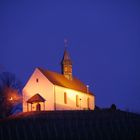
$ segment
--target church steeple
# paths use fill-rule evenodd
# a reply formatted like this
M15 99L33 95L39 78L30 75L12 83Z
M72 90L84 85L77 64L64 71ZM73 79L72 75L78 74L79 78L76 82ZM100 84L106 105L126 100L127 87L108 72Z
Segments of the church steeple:
M67 79L72 80L72 62L70 58L69 54L67 50L67 41L65 38L64 42L65 48L63 58L61 62L61 69L62 73Z

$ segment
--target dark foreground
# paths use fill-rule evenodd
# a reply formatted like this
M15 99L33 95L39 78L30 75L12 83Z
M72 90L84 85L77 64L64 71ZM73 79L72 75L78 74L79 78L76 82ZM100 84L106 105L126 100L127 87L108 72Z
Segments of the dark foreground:
M101 111L65 111L43 112L38 112L22 113L18 115L16 115L0 121L0 140L49 140L53 139L66 140L72 139L70 140L82 140L80 139L89 140L140 140L140 115L137 114L124 112L120 111L115 111L103 110Z

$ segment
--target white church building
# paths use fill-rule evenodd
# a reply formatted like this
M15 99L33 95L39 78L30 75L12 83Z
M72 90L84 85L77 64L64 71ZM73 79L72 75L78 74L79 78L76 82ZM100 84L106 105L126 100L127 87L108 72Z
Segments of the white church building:
M94 110L95 106L95 98L94 93L90 92L89 87L76 78L72 75L72 62L68 53L67 49L65 49L62 61L61 60L61 65L62 73L59 73L47 70L40 68L36 68L24 87L22 92L23 96L23 112L32 111L37 111L58 110Z

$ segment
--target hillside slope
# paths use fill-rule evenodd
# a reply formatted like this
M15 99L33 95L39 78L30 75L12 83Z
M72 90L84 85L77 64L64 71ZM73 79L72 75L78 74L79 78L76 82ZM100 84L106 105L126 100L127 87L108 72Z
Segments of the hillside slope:
M49 140L53 139L66 140L71 139L82 140L80 139L89 140L140 140L140 115L137 114L120 111L115 111L103 110L101 111L59 111L37 112L21 113L17 115L15 115L3 120L0 120L0 140Z

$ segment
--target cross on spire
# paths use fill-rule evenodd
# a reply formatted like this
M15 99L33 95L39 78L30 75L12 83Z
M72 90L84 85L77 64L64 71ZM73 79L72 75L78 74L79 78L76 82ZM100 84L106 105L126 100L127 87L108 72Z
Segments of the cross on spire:
M64 38L64 44L65 50L68 46L68 39L66 38Z

